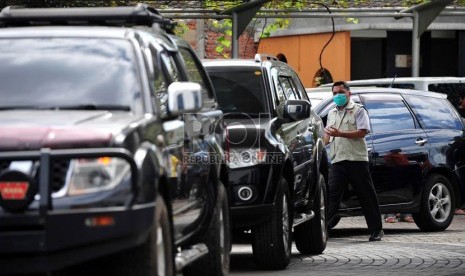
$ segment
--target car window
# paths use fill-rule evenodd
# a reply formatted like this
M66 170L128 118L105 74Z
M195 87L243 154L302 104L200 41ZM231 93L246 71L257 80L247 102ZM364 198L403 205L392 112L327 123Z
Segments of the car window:
M306 90L305 89L300 79L296 73L294 71L293 74L293 83L296 88L296 91L300 99L307 100L309 100L307 96Z
M279 71L278 69L273 67L272 69L271 67L271 76L273 84L275 88L273 93L274 103L275 108L278 115L278 116L282 116L283 112L283 110L286 99L283 88L280 84L278 75Z
M155 97L158 101L158 105L160 109L160 113L162 118L166 118L168 115L168 106L167 108L168 101L167 88L171 82L176 81L180 81L180 76L177 68L173 58L163 51L159 56L163 62L159 63L162 68L158 67L160 72L156 72L155 76L154 85L154 89ZM153 53L154 60L156 57L156 53ZM158 63L155 59L154 64ZM161 73L165 71L165 74Z
M226 112L237 112L251 114L263 113L267 111L266 106L266 98L263 85L261 72L253 68L249 69L240 68L236 70L227 68L227 71L223 68L219 70L210 68L209 75L214 87L220 109Z
M405 97L408 103L412 108L419 121L423 128L428 129L454 129L461 130L463 127L461 122L450 103L443 99L428 97L414 96L410 95L406 95Z
M367 110L371 122L372 132L374 133L378 133L408 129L415 129L414 118L400 95L395 95L365 94L361 96L364 105Z
M204 107L215 107L215 102L212 91L210 91L207 78L205 74L204 75L204 70L200 63L196 61L195 54L190 50L180 46L179 51L186 65L189 81L195 82L201 85L202 89L202 98Z
M298 97L295 90L295 86L292 83L292 81L291 77L283 76L279 76L279 84L281 88L285 95L286 99L294 100L299 99L301 98L299 97Z
M166 71L168 78L171 78L170 82L177 81L181 81L181 77L177 66L173 56L166 53L162 53L161 56L163 69Z

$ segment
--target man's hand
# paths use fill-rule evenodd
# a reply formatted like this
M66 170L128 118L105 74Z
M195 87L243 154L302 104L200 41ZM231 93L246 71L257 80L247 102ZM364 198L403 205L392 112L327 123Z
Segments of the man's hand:
M338 137L342 137L341 134L341 132L336 128L332 126L329 126L324 129L325 133L329 136Z
M340 131L336 128L332 126L329 126L324 129L325 135L325 136L330 137L341 137L350 139L355 138L364 138L368 131L364 129L360 129L352 131ZM329 139L328 137L328 141L329 143Z

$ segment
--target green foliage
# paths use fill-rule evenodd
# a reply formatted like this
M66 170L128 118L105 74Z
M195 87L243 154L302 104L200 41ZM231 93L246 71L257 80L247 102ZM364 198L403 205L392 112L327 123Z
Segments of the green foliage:
M174 33L178 36L182 36L189 31L189 27L187 25L184 21L177 21L174 29Z
M122 6L133 5L139 2L143 2L160 9L173 7L173 6L185 8L193 7L209 9L221 11L235 7L249 1L250 0L199 0L195 1L167 0L150 0L142 1L120 0L18 0L0 0L0 8L9 5L14 5L28 7L75 7L98 6ZM322 0L318 1L304 0L272 0L264 4L264 9L299 9L321 7L324 5L331 7L345 8L362 6L368 6L375 0ZM215 50L219 53L226 57L225 50L231 47L232 23L230 19L221 20L221 21L211 19L209 21L213 27L217 29L221 34L217 40L218 44ZM261 38L270 36L272 32L282 29L287 29L290 23L290 19L286 18L277 18L268 20L254 19L253 24L260 23L264 25L261 36ZM188 26L182 21L178 21L174 31L177 35L181 36L188 31ZM410 6L432 1L430 0L403 0L403 6ZM465 0L455 0L453 4L460 5L465 5ZM358 18L346 18L347 22L358 23ZM391 6L388 0L382 5L385 6ZM379 6L379 0L374 5Z

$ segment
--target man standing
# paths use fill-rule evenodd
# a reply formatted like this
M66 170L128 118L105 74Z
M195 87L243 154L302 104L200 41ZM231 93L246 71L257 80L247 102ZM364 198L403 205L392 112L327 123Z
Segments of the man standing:
M329 112L324 137L325 144L331 143L330 147L331 163L332 161L329 177L329 207L328 214L330 219L334 217L337 211L347 184L351 183L358 195L359 200L363 210L370 234L369 241L380 241L384 235L382 228L382 221L376 194L369 170L368 155L365 136L370 130L369 120L367 112L362 106L357 104L350 99L351 94L349 85L342 81L334 82L332 89L333 97L336 107Z

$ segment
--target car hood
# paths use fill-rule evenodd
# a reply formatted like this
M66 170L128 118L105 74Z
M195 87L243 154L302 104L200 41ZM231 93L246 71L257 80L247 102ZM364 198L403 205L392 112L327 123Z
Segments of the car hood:
M52 148L104 147L110 145L114 137L123 131L128 125L137 120L135 116L128 112L88 111L57 111L49 110L45 111L39 110L8 110L4 111L0 111L0 151L17 150L36 150L43 147Z
M228 143L230 148L243 148L256 147L263 143L266 139L271 137L270 127L272 126L272 121L268 118L226 118L224 121L227 127Z

